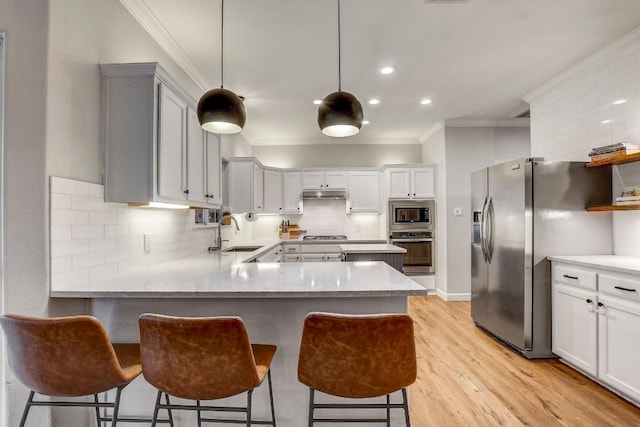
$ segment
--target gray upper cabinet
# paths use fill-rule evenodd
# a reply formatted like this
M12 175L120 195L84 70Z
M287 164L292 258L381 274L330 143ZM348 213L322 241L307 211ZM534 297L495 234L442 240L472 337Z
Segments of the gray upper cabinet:
M104 174L105 200L109 202L162 202L203 207L220 204L220 175L221 169L218 138L212 135L211 140L200 127L195 112L196 101L173 80L157 63L140 63L136 64L102 64L100 68L103 78L103 114L105 145L105 169Z

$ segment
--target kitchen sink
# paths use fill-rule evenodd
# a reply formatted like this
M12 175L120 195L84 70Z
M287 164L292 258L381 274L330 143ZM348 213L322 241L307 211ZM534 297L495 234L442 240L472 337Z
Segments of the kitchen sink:
M261 246L233 246L235 247L230 247L222 250L222 252L252 252L261 248L263 247Z

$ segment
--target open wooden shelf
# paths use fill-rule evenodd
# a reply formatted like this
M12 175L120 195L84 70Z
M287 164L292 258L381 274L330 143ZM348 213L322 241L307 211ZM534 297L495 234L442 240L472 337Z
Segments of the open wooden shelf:
M604 211L613 211L636 210L640 210L640 204L635 204L633 205L613 205L597 206L593 206L587 207L587 211L591 212Z
M586 164L586 167L590 168L597 167L602 167L612 165L616 165L638 161L640 161L640 153L635 153L633 154L625 155L621 155L612 159L594 161Z

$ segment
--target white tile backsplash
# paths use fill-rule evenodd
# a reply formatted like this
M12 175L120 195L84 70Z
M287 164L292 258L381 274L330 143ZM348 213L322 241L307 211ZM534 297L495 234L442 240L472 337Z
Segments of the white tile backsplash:
M540 156L550 160L567 160L588 161L588 153L594 147L620 142L640 143L640 30L639 28L577 66L544 88L529 96L531 115L531 152L533 156ZM640 211L635 211L613 212L613 254L640 256ZM619 176L614 168L614 191L619 192L622 187L640 186L640 162L618 167ZM613 105L613 101L625 99L623 104ZM609 119L611 123L601 123Z
M69 284L81 285L100 280L105 280L120 273L206 251L214 243L214 231L210 229L192 229L193 210L158 210L130 207L126 204L104 203L104 189L102 185L51 176L50 202L51 283L53 287ZM151 252L145 253L143 246L145 233L151 238Z

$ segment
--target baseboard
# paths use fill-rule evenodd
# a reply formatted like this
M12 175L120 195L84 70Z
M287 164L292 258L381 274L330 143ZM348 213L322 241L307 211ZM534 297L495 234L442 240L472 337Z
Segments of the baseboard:
M447 293L440 289L436 289L436 295L445 301L470 301L471 299L471 294L469 293Z

